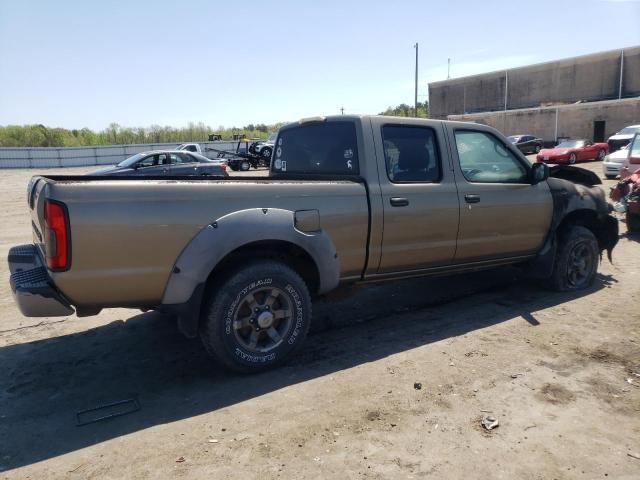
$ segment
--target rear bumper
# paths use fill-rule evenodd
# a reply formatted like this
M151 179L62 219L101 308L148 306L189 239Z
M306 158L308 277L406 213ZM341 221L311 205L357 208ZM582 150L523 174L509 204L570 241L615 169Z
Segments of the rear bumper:
M8 255L8 259L10 274L10 284L13 297L23 315L29 317L40 317L69 316L75 311L53 285L46 269L42 264L35 246L31 245L22 245L11 248Z

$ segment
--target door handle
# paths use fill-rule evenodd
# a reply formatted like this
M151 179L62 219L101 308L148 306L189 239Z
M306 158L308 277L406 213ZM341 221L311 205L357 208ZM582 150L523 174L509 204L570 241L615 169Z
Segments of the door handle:
M405 198L397 197L392 197L391 199L390 197L390 202L391 206L398 207L408 206L409 204L409 200Z
M475 203L479 203L480 201L480 196L475 194L466 194L465 197L464 196L466 202L470 204Z

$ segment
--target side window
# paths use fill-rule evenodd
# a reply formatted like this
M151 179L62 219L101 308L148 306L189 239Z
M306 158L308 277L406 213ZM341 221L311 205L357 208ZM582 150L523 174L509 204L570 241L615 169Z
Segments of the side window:
M154 166L158 165L158 155L151 155L146 157L142 160L137 163L138 168L139 167L147 167Z
M171 153L173 154L169 154L170 162L172 164L176 164L185 163L191 161L187 155L177 153L175 154Z
M357 141L355 126L351 121L328 121L324 122L298 126L284 129L280 132L272 163L273 171L279 173L308 174L357 175L359 171Z
M390 125L384 125L382 129L386 167L388 176L391 182L397 183L412 182L438 182L441 177L440 162L434 130L426 127Z
M197 152L197 147L194 145L191 145L187 146L186 150L190 151L191 152Z
M455 130L456 146L461 168L465 179L470 182L487 183L528 183L528 171L524 164L509 151L498 138L489 133L469 130Z

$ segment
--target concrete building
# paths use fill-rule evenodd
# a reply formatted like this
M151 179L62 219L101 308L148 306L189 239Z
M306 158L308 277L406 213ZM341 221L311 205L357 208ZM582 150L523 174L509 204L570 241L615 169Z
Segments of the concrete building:
M438 82L429 84L429 96L430 116L434 118L470 121L488 124L508 135L525 133L539 136L549 143L560 137L584 138L602 141L628 124L640 124L640 46L511 69Z

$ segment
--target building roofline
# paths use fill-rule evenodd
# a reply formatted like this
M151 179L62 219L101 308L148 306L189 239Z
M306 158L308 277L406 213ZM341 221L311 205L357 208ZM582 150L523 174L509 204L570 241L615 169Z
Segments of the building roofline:
M592 53L576 56L536 63L522 66L496 70L460 77L436 81L428 83L428 87L459 83L460 82L469 79L501 73L516 71L536 67L546 66L550 64L566 62L573 60L583 59L600 55L610 54L616 52L623 52L629 50L640 49L640 45L635 45L616 49Z

